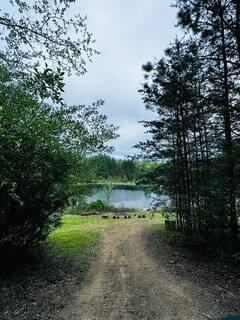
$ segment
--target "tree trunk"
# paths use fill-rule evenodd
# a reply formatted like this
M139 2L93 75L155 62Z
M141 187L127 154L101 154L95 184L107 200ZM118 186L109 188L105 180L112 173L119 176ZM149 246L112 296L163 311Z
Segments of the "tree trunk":
M240 1L238 0L236 0L236 5L235 3L236 7L236 34L237 48L238 52L239 62L240 64Z
M225 143L225 150L227 165L227 185L229 196L230 223L233 239L237 241L238 235L238 224L236 208L236 195L234 174L235 168L233 154L232 128L231 125L231 111L229 97L229 79L227 58L226 47L225 31L224 26L224 21L223 19L224 15L221 0L219 2L221 13L220 20L221 26L222 58L224 75L223 84L223 98L224 108L223 112L224 116L224 121Z

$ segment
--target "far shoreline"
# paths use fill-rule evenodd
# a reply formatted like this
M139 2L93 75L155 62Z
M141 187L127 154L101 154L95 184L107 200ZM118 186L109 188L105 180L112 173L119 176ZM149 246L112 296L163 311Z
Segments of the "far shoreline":
M100 185L98 186L110 185L114 187L115 186L127 186L146 187L150 187L150 185L144 184L139 184L133 181L128 182L114 181L109 181L105 180L103 181L97 181L86 183L81 184L83 185L96 186Z

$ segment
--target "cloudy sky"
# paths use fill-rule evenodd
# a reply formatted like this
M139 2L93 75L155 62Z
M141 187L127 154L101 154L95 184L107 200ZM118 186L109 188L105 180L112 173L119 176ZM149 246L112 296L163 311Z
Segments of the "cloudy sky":
M115 148L114 156L119 157L136 153L132 146L145 138L143 129L138 121L145 119L149 119L153 116L150 111L146 111L138 91L143 81L141 66L146 62L155 58L160 58L169 44L176 36L179 31L175 28L176 20L176 11L171 6L171 0L78 0L72 9L88 16L88 29L93 33L96 40L96 47L102 54L94 58L94 62L88 65L88 73L81 78L73 77L67 80L65 96L66 101L71 104L84 103L90 103L98 98L106 100L103 112L108 116L109 121L119 126L120 139L113 141Z
M150 111L146 111L138 92L143 82L143 74L141 68L143 64L155 58L159 59L164 53L164 51L180 32L175 26L176 22L176 9L171 7L172 0L76 0L70 10L69 15L79 13L88 17L88 28L96 40L95 48L102 53L95 57L93 63L88 63L88 72L80 78L75 76L66 79L65 101L70 104L89 104L98 99L105 99L105 104L101 112L107 115L110 122L120 127L119 132L120 138L112 142L115 148L114 156L123 158L128 155L136 154L137 150L132 148L136 143L145 139L144 129L138 122L142 120L152 119L153 115ZM9 9L9 0L0 0L2 9ZM12 6L10 12L14 13Z

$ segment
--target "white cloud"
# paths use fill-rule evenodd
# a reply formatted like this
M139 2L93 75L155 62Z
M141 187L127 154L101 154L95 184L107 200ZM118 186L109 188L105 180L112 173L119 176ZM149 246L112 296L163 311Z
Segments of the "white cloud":
M141 68L142 64L156 57L160 58L166 48L175 37L178 31L174 26L176 13L175 9L170 7L172 0L123 0L119 1L113 0L77 0L73 8L73 12L79 11L83 14L87 14L89 30L93 33L96 40L95 46L103 53L99 56L95 57L94 62L88 66L88 73L81 78L73 77L67 80L66 92L65 96L68 103L90 103L95 100L101 98L106 100L103 112L108 115L110 121L120 126L120 131L121 137L113 143L116 149L115 156L124 155L134 151L130 148L138 142L145 139L144 130L138 123L139 120L144 120L152 118L151 112L145 110L138 89L140 89L143 78Z

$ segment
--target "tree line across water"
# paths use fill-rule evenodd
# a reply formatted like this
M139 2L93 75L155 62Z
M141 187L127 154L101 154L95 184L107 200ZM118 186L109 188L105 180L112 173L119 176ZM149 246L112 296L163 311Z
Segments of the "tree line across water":
M107 155L98 155L91 158L90 162L94 171L95 171L96 179L100 180L107 180L119 182L136 182L138 181L149 172L158 165L152 162L148 161L117 159Z
M148 175L148 180L156 193L161 193L162 187L167 191L172 201L172 209L173 217L177 222L177 228L183 231L185 235L220 244L223 248L227 243L229 251L233 246L239 250L239 209L240 187L240 76L240 0L216 0L212 1L202 0L175 0L175 6L178 10L178 26L184 30L184 36L182 40L177 39L167 48L163 57L147 63L143 66L145 82L140 91L146 108L154 112L156 118L151 121L142 121L144 126L153 137L137 145L145 158L154 161L165 161L164 167L158 167Z

